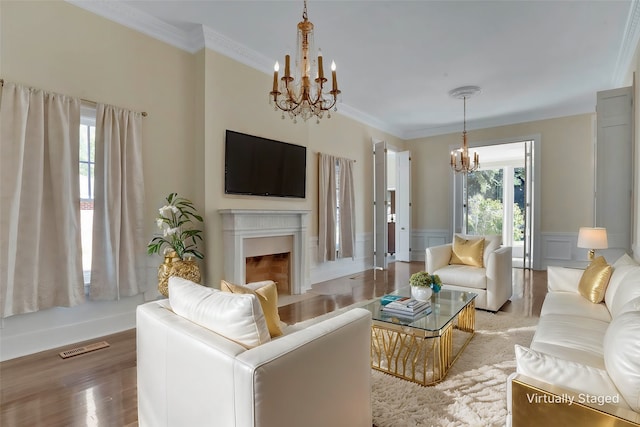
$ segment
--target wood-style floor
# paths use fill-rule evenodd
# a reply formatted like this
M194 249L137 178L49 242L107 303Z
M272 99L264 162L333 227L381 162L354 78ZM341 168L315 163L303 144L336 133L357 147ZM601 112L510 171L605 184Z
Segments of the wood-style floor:
M0 363L0 427L60 426L137 426L136 357L135 330L130 330L59 349L50 350ZM357 302L374 298L406 285L411 274L422 269L424 263L393 263L387 271L372 270L313 285L311 292L317 296L279 308L281 320L290 324L311 318ZM514 268L514 297L502 307L501 311L518 313L524 316L538 316L546 291L546 272L534 272ZM101 340L105 340L110 344L108 348L62 360L58 352Z

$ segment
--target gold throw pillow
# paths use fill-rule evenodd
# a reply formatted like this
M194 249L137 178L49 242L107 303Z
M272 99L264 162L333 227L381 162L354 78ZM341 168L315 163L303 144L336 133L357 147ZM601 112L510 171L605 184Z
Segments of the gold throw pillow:
M607 264L605 259L601 255L593 260L584 272L580 280L578 288L580 294L593 303L599 303L603 301L606 289L613 270L611 266Z
M282 331L280 327L280 321L277 303L277 286L275 282L269 281L262 286L254 290L246 285L235 285L222 279L221 284L221 290L227 292L241 294L254 294L258 299L264 314L267 326L271 337L276 337L282 335Z
M452 246L452 255L449 264L459 264L479 267L483 267L483 259L484 243L485 239L482 237L478 239L466 239L455 234Z

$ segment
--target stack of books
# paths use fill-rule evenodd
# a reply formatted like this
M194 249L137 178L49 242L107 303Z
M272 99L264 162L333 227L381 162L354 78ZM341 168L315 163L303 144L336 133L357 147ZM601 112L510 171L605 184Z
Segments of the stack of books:
M380 309L384 312L388 314L407 317L415 317L419 315L425 315L431 313L431 304L427 301L421 301L408 297L402 297L402 298L389 302Z

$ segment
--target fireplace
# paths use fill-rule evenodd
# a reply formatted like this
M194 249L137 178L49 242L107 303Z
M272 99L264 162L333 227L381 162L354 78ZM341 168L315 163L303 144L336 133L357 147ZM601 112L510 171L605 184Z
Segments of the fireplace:
M224 279L239 284L260 280L273 280L278 282L278 292L284 294L301 294L311 286L306 267L308 263L307 256L308 237L307 233L308 211L250 210L221 210L223 230L224 250Z

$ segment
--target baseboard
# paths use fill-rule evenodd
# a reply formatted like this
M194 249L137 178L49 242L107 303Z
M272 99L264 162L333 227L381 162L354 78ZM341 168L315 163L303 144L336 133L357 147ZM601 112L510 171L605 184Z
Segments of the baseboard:
M7 360L100 337L130 329L135 328L135 313L137 305L143 302L142 297L131 297L115 302L87 302L79 306L68 308L54 308L27 314L14 316L4 319L2 333L0 337L0 361ZM78 323L77 319L89 319Z

